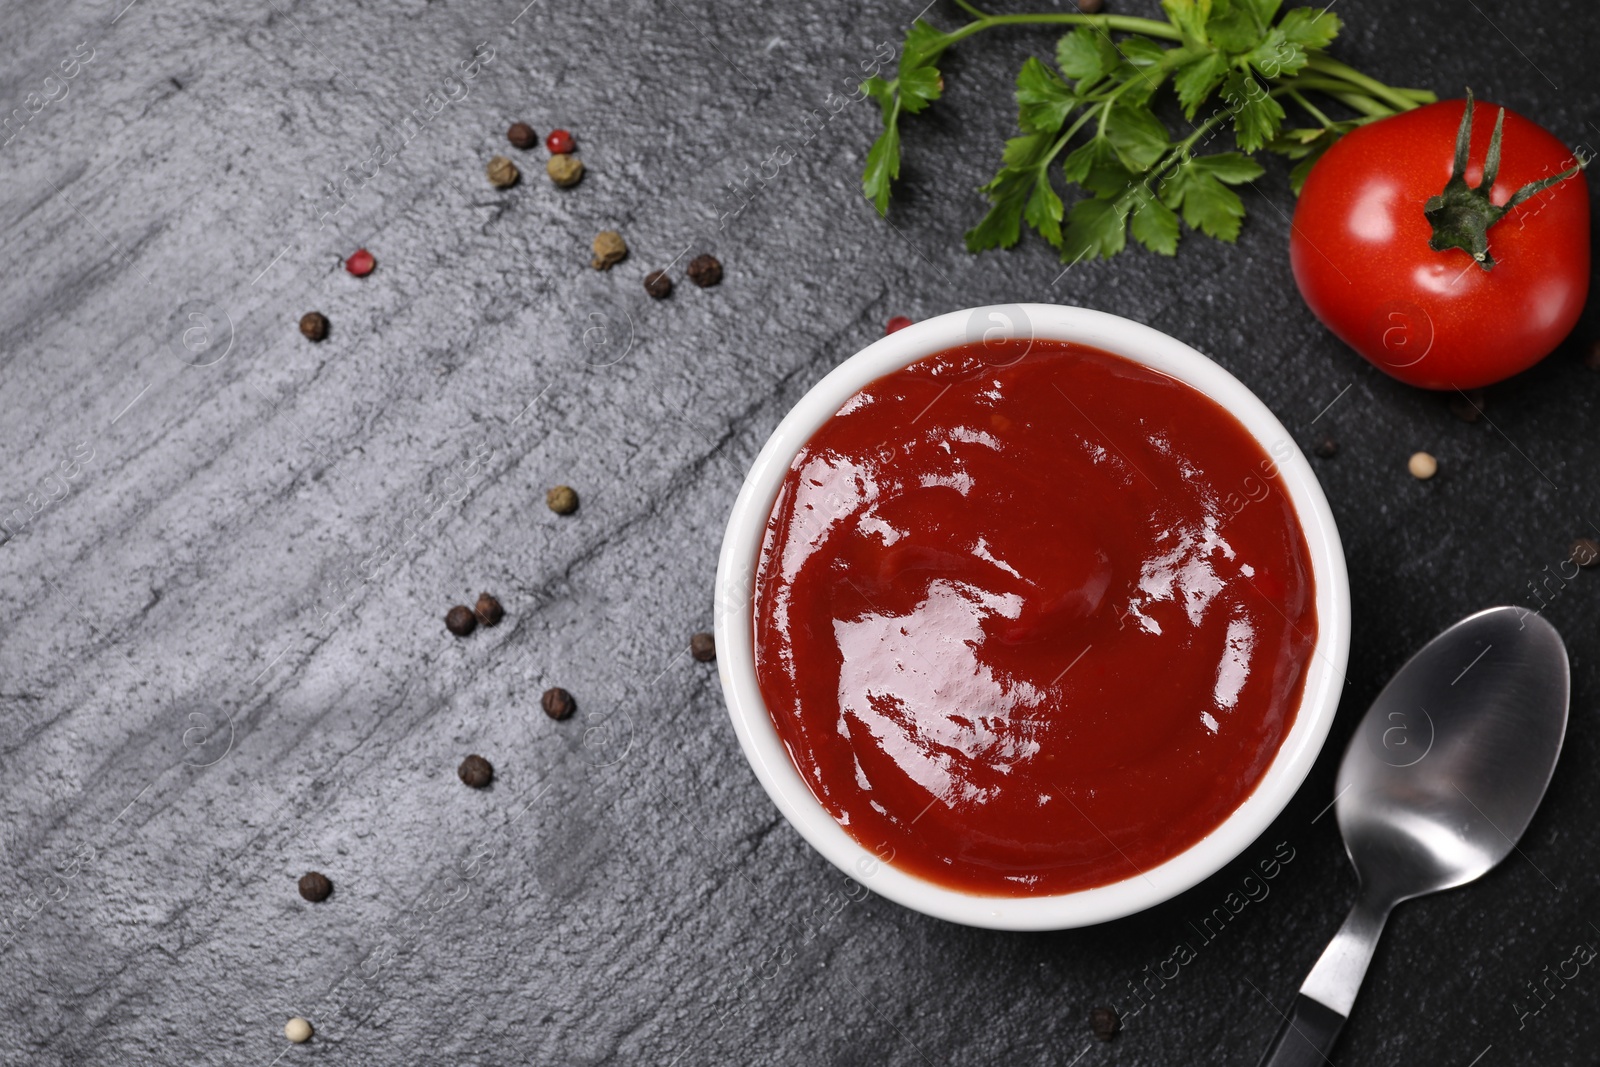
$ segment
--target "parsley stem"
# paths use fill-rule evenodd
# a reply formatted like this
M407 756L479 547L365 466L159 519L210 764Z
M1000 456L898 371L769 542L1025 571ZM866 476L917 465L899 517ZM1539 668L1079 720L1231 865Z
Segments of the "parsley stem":
M1349 83L1330 78L1313 75L1301 75L1281 84L1280 89L1306 90L1323 92L1370 119L1387 117L1396 113L1396 109L1390 107L1357 90Z
M1415 97L1415 92L1410 96L1325 55L1318 54L1309 57L1305 69L1343 81L1363 91L1372 97L1390 104L1398 111L1409 111L1421 105Z
M1093 27L1106 34L1113 30L1173 41L1181 41L1181 35L1176 27L1167 22L1131 16L1053 13L985 16L945 35L947 45L996 26L1053 24ZM971 10L966 4L960 4L964 8Z
M1071 139L1095 113L1093 110L1085 110L1058 139L1049 152L1039 164L1040 168L1047 167Z
M1290 87L1288 94L1300 107L1310 114L1327 130L1334 129L1334 123L1320 110L1313 105L1299 92Z

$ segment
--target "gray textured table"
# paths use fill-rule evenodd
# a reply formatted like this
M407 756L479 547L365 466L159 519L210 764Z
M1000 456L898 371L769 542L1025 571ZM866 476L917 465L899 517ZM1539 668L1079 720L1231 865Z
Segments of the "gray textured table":
M946 102L909 126L903 191L888 226L857 195L857 173L875 121L870 103L845 106L734 215L727 184L755 174L884 40L897 43L921 3L711 5L704 0L616 3L76 0L0 10L3 108L24 108L0 154L0 413L0 557L4 1063L824 1063L1251 1064L1354 892L1328 804L1335 762L1355 718L1402 659L1448 621L1496 601L1537 607L1531 589L1600 518L1594 487L1597 377L1578 356L1600 329L1593 312L1560 353L1488 396L1489 421L1457 422L1440 399L1388 381L1325 334L1286 282L1286 178L1272 163L1237 249L1191 240L1174 260L1138 254L1060 274L1043 244L974 259L959 244L1013 114L1003 92L1025 48L1046 51L1052 34L997 31L950 57ZM712 668L686 655L688 635L710 626L715 551L744 467L793 398L880 331L886 318L1017 299L1081 303L1144 321L1196 344L1253 386L1306 446L1330 431L1343 450L1317 465L1347 541L1356 623L1345 709L1315 773L1275 827L1230 867L1165 907L1099 929L1031 937L959 929L872 898L847 904L845 881L779 819L738 752ZM1548 603L1574 658L1574 713L1561 768L1520 852L1478 885L1399 910L1337 1057L1341 1063L1591 1063L1600 1028L1594 965L1534 1001L1530 988L1600 936L1595 829L1596 576L1585 573ZM1535 117L1571 143L1600 143L1600 16L1583 0L1517 5L1344 1L1339 56L1394 82L1477 92ZM502 138L511 120L574 129L588 176L561 191ZM1274 851L1293 853L1269 889L1207 939L1196 929ZM507 621L462 641L442 629L445 608L483 589L500 595ZM1097 1002L1135 1008L1134 984L1151 992L1113 1045L1091 1042L1085 1012ZM633 255L607 275L588 268L590 237L608 227L625 233ZM704 292L682 282L683 258L703 250L726 263L726 282ZM482 176L497 151L524 162L524 183L499 193ZM464 789L454 767L474 750L496 764L491 789ZM550 722L537 694L558 683L578 696L577 718ZM639 280L672 262L680 283L670 301L650 302ZM309 868L330 874L334 897L313 907L294 888ZM583 507L562 519L542 504L554 483L577 486ZM294 323L313 308L333 321L325 343L306 343ZM1416 483L1404 461L1418 447L1440 457L1440 477ZM355 280L339 260L360 245L377 254L377 272ZM309 1045L286 1046L283 1021L298 1013L317 1027ZM1186 939L1198 954L1171 979L1150 978ZM352 174L339 212L328 185Z

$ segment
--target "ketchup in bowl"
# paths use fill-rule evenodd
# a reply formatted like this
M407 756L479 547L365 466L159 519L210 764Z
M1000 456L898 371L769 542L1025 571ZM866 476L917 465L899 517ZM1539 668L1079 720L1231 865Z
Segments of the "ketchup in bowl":
M1075 343L1022 340L952 348L885 376L858 393L813 435L789 468L769 519L757 571L755 631L757 677L768 712L796 767L820 803L861 845L912 874L967 893L1008 896L1058 894L1122 881L1178 855L1221 824L1255 788L1293 724L1317 634L1311 561L1302 530L1270 456L1237 420L1198 390L1148 367Z

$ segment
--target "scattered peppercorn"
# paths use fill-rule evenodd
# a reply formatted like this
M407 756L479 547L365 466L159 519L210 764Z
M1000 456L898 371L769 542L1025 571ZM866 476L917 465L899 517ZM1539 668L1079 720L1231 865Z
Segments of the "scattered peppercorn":
M1431 478L1437 473L1438 467L1437 460L1430 453L1418 451L1411 456L1408 462L1408 469L1412 476L1420 480L1426 480Z
M722 264L714 257L709 254L702 254L692 259L687 268L688 276L693 283L702 288L713 287L721 282L723 275Z
M296 1044L303 1043L309 1040L313 1033L312 1028L308 1021L300 1017L293 1017L285 1025L284 1032L287 1039Z
M1585 355L1585 365L1591 370L1600 371L1600 339L1590 342Z
M503 189L513 187L520 180L520 172L513 162L507 157L497 155L490 160L486 168L489 181L497 188Z
M1096 1039L1104 1042L1112 1040L1121 1028L1121 1020L1114 1008L1106 1006L1099 1006L1090 1010L1090 1022L1093 1035Z
M332 891L332 883L326 876L319 872L312 871L302 875L298 882L298 892L306 900L312 902L320 902L328 898Z
M546 138L546 146L548 151L554 155L571 154L574 150L574 140L572 134L564 129L554 129Z
M480 789L488 785L493 777L493 769L489 761L478 755L473 754L466 757L458 768L458 774L462 782L468 786L476 789Z
M908 316L898 315L889 319L886 325L885 334L891 334L908 327L914 323Z
M549 158L546 167L548 176L558 187L569 187L575 185L582 177L584 170L583 162L570 154L558 154Z
M503 607L495 596L483 591L477 601L474 612L477 621L485 627L494 627L503 619L505 613Z
M537 136L534 130L527 123L517 122L510 126L507 132L507 139L515 147L522 150L531 149L537 142Z
M558 485L547 492L547 506L556 513L562 515L569 515L575 512L579 505L578 495L572 487L564 485Z
M464 605L457 605L449 609L445 618L445 624L448 630L457 637L465 637L471 634L476 627L478 621L472 610Z
M551 718L560 721L568 718L575 712L575 702L571 694L563 688L553 687L544 692L541 699L541 705L546 714Z
M329 323L326 317L320 313L313 311L305 314L299 321L299 329L303 336L314 342L319 342L325 339L328 333Z
M599 233L592 241L593 256L591 265L597 270L608 270L626 257L628 249L625 242L619 233L610 230Z
M1080 12L1086 14L1094 14L1100 12L1103 8L1103 0L1077 0L1077 7Z
M1476 389L1466 393L1457 393L1449 399L1449 409L1455 417L1468 424L1478 422L1482 417L1485 400L1484 390Z
M1339 452L1339 443L1330 436L1324 436L1314 445L1314 453L1321 458L1331 458Z
M715 659L716 653L714 636L707 632L699 632L692 636L690 644L690 651L693 658L700 662L709 662Z
M348 272L352 275L358 277L364 277L371 273L375 266L375 259L370 252L363 248L353 253L346 261L345 265Z
M670 277L663 271L651 271L644 279L644 286L648 294L653 298L659 300L669 296L673 287Z
M1581 567L1590 568L1600 562L1600 541L1587 537L1580 537L1573 541L1570 550L1570 557L1572 561Z

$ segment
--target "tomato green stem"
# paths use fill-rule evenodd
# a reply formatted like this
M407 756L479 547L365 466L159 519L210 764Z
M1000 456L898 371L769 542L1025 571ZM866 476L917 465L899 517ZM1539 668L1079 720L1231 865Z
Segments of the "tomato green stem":
M1575 165L1560 173L1523 185L1502 205L1492 203L1491 194L1500 167L1505 109L1499 109L1484 164L1482 178L1476 188L1467 184L1465 176L1468 167L1475 100L1469 87L1458 132L1450 176L1442 192L1426 201L1424 213L1433 229L1428 245L1438 252L1454 248L1466 251L1485 272L1493 269L1495 261L1488 248L1488 230L1515 207L1549 188L1574 176L1584 169L1588 161L1579 155Z

